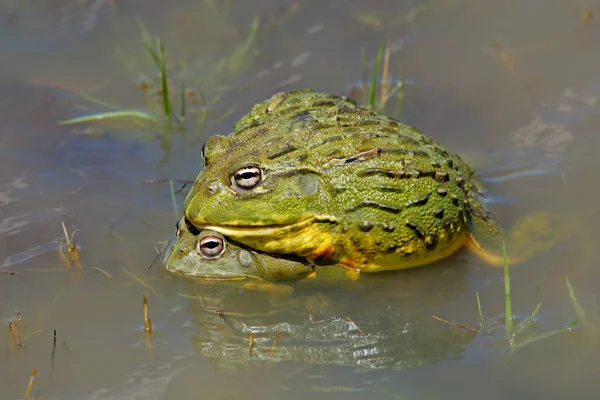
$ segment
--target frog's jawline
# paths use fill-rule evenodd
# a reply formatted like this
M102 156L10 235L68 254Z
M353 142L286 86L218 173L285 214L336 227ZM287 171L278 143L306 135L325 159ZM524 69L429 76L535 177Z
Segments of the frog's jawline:
M284 225L248 225L244 226L230 225L212 225L200 223L201 228L213 230L220 233L225 236L232 237L272 237L282 233L301 229L316 222L322 222L337 223L337 218L330 216L320 216L314 215L295 223Z
M251 275L237 275L228 277L226 276L220 276L205 274L207 275L202 275L186 274L176 271L171 271L178 275L186 278L204 281L244 281L249 280L264 281L264 279Z

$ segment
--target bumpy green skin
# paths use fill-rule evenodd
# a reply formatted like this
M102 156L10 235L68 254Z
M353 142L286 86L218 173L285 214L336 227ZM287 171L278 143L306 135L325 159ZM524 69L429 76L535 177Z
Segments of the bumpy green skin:
M303 90L276 95L257 105L235 125L235 129L229 136L212 136L204 147L205 165L185 201L185 216L199 228L211 229L239 242L262 251L284 254L295 254L320 263L342 263L361 271L372 272L420 266L451 254L467 242L473 230L483 234L489 243L497 246L502 237L502 230L485 209L479 199L483 191L478 175L457 156L411 127L362 107L345 98ZM249 190L238 188L232 177L238 168L254 165L262 170L262 179L257 186Z
M227 242L223 236L216 232L208 230L201 231L196 237L190 232L183 218L178 222L177 237L169 243L162 260L167 270L176 274L207 279L244 279L272 281L302 278L314 271L313 267L305 262L297 260L278 257L251 251ZM219 256L214 258L207 258L197 251L197 245L199 240L207 236L214 236L223 239L225 246L223 253Z

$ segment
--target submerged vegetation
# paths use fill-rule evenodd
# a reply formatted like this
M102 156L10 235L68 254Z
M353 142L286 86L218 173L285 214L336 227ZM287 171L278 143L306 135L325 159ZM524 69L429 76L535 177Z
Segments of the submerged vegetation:
M581 320L585 321L585 314L579 305L567 277L566 281L570 293L570 297L579 318L577 318L566 326L558 329L547 332L537 332L534 328L536 316L540 310L542 303L536 300L535 305L525 320L519 320L514 317L511 290L511 282L509 264L505 244L503 241L503 255L504 259L503 270L504 296L504 315L486 321L484 318L482 304L480 298L479 292L476 292L476 302L478 314L479 328L473 328L466 325L458 324L449 321L434 315L433 318L458 328L464 329L484 334L490 337L493 342L497 342L495 335L496 331L500 328L504 330L504 342L508 347L511 353L518 349L543 339L549 338L557 334L565 332L570 332Z
M84 93L79 94L91 103L111 110L85 115L61 121L63 125L116 121L132 122L142 127L149 127L165 134L171 131L184 130L200 131L206 121L207 115L226 92L236 88L232 84L248 70L259 53L262 40L272 29L277 28L281 21L293 15L298 10L298 4L293 2L274 13L263 16L255 16L243 39L227 54L213 62L205 63L209 67L203 69L186 61L184 56L177 58L166 50L166 46L160 38L152 35L141 20L137 20L142 42L147 56L151 63L151 70L156 72L148 76L142 75L137 81L144 97L146 110L128 109L112 104ZM213 0L203 0L200 4L201 10L200 15L210 24L218 23L220 30L226 30L231 1L217 2ZM139 77L142 70L118 44L115 51L122 64ZM236 109L232 107L215 117L215 122L230 115ZM211 80L212 95L208 95L203 83ZM213 79L202 79L196 74L201 72L213 77Z

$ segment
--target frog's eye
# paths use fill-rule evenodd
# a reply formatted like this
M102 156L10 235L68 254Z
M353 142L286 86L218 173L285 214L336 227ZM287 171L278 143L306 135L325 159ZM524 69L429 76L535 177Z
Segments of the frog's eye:
M234 173L233 178L234 181L237 186L243 189L251 189L257 185L261 181L262 175L260 168L253 166L247 166L239 169Z
M207 258L215 258L220 256L223 252L225 248L225 244L222 238L215 236L206 236L197 242L197 252L201 255Z

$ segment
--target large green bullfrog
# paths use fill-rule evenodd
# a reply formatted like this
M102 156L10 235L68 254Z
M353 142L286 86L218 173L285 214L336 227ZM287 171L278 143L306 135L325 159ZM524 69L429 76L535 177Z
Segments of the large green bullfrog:
M203 148L205 164L185 201L185 217L200 229L210 229L247 246L266 252L298 255L316 264L341 263L360 271L373 272L421 266L450 255L466 245L494 266L503 263L502 243L504 239L502 228L481 202L486 193L477 173L458 156L411 127L357 105L346 98L304 90L286 93L280 93L258 104L234 126L234 131L228 136L217 135L210 138ZM547 214L534 214L518 227L538 225L535 229L514 229L507 238L507 248L513 264L547 248L554 242L556 218ZM546 237L533 235L541 229Z
M275 281L319 277L319 282L335 280L353 280L357 279L356 273L341 266L336 268L330 267L316 267L299 258L258 252L252 249L247 249L230 242L218 232L207 230L196 232L190 231L190 227L183 217L176 223L176 238L170 242L163 255L162 261L167 270L175 274L212 280L242 280Z

